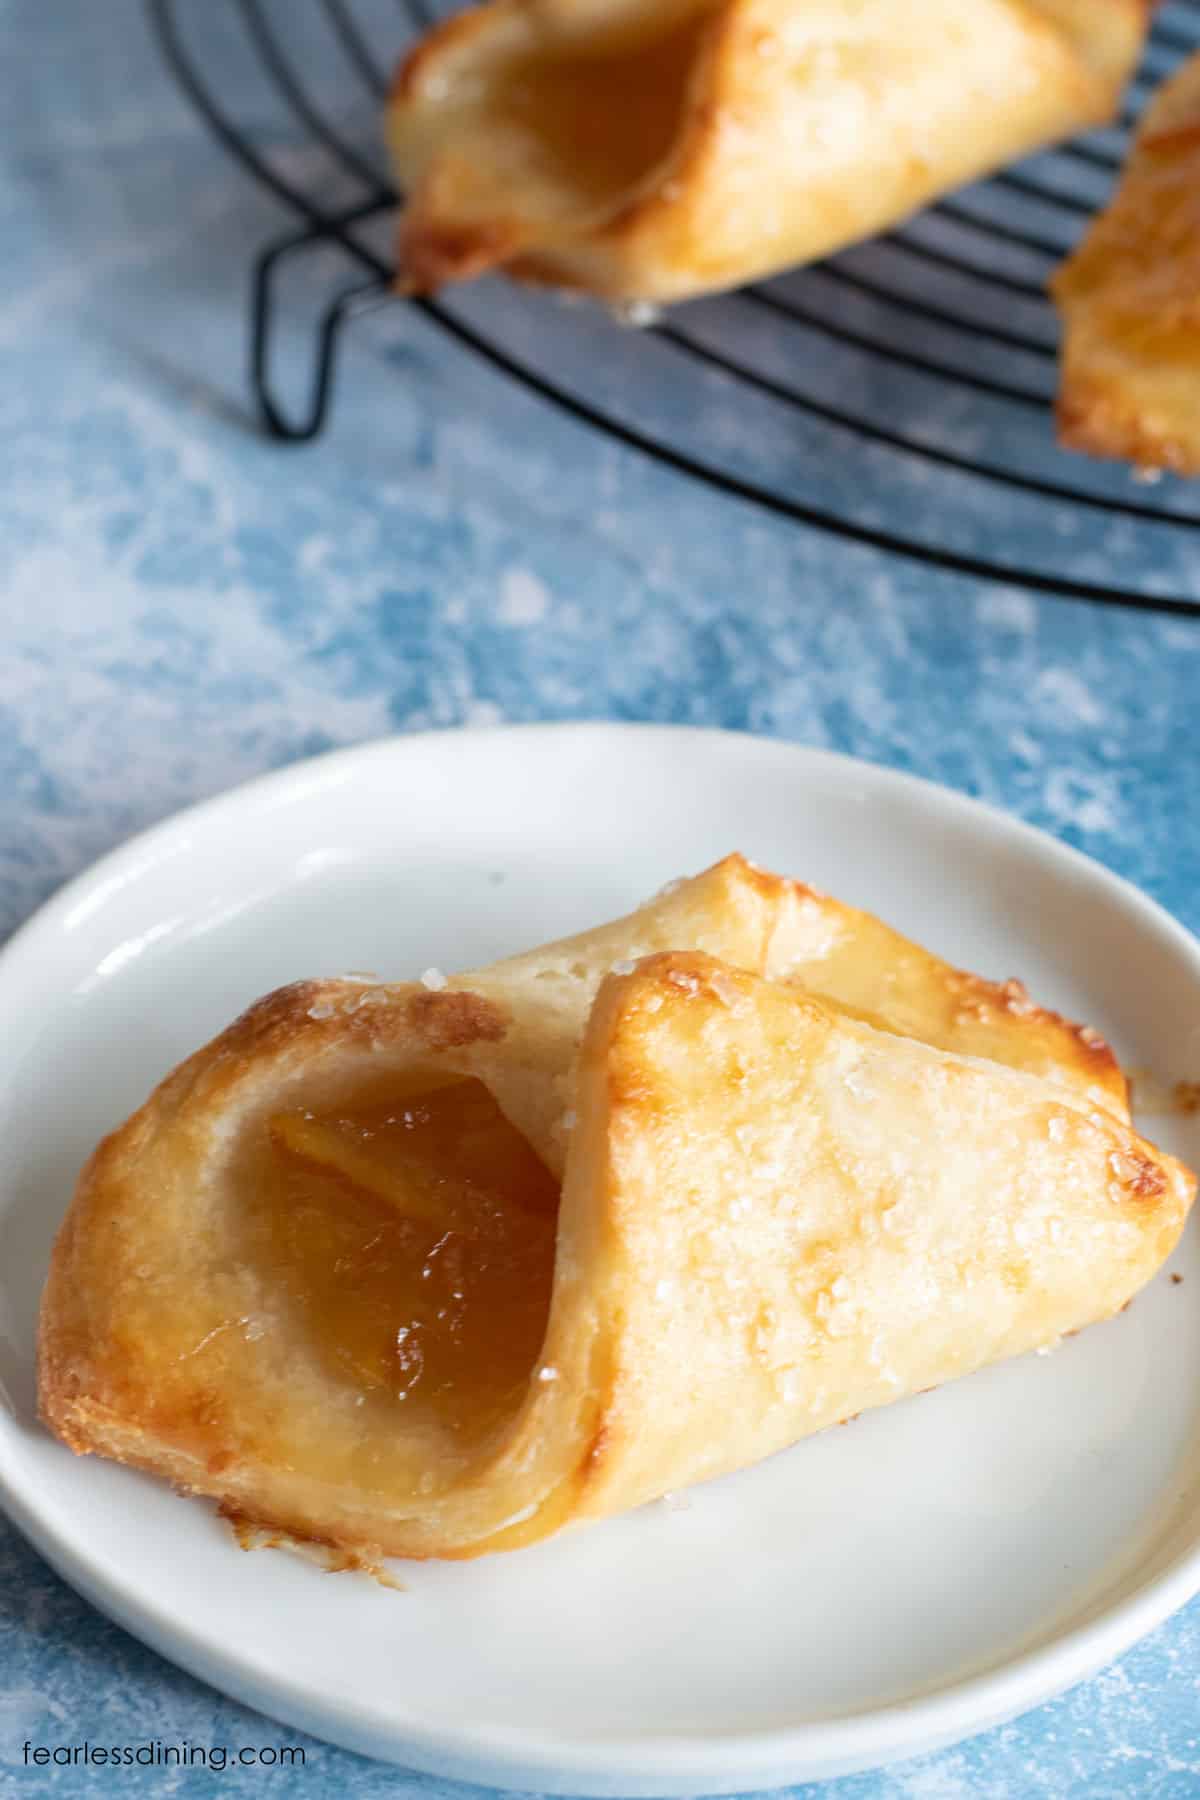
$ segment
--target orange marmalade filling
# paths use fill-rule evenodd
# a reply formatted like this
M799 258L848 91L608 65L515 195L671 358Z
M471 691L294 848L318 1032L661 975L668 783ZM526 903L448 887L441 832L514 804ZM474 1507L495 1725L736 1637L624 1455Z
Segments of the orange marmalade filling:
M502 122L525 133L531 146L536 143L546 173L571 186L582 199L594 202L622 192L667 156L676 138L699 41L708 21L704 10L653 37L579 50L543 50L513 58L497 82L493 104Z
M272 1116L254 1204L259 1245L328 1372L354 1386L362 1400L391 1401L467 1438L483 1434L518 1403L540 1349L549 1309L558 1198L556 1182L480 1081L458 1080L399 1098L360 1094L332 1111L291 1110Z

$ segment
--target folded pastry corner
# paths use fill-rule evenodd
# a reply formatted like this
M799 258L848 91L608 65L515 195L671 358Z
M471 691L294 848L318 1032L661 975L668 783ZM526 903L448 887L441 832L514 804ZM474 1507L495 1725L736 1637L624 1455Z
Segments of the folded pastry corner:
M875 1029L807 993L693 952L661 951L603 977L584 1032L560 1181L510 1117L512 1095L544 1078L546 1013L522 1015L523 983L491 990L308 982L268 997L177 1070L91 1158L57 1242L42 1305L39 1365L42 1415L69 1447L144 1467L265 1527L368 1555L463 1557L516 1546L754 1461L836 1420L1047 1342L1118 1310L1171 1251L1194 1193L1190 1176L1106 1109L1034 1077Z
M1144 116L1117 194L1055 277L1053 291L1066 327L1058 415L1061 440L1067 447L1184 475L1200 475L1200 55L1185 63L1157 94Z
M401 63L389 101L386 129L407 206L400 231L401 284L423 291L497 267L521 279L585 291L610 301L668 302L732 286L823 255L892 224L942 194L1046 143L1109 117L1145 37L1147 0L925 0L917 8L893 0L494 0L436 26Z
M669 884L662 894L630 915L580 934L450 979L448 986L489 996L519 1012L523 1038L538 1045L539 1060L529 1079L515 1087L507 1079L512 1047L500 1055L496 1077L505 1084L503 1103L549 1165L561 1174L564 1145L561 1118L573 1107L573 1063L592 1004L603 975L659 950L698 950L769 979L795 984L878 1027L963 1055L983 1057L1059 1083L1090 1103L1104 1105L1129 1122L1128 1086L1114 1052L1099 1033L1038 1005L1018 979L992 981L956 968L876 918L802 882L763 870L735 852L695 877Z
M1084 1102L1104 1106L1125 1122L1130 1120L1129 1085L1111 1046L1093 1027L1076 1023L1036 1003L1020 979L990 980L955 967L902 935L870 913L854 908L802 883L759 874L774 887L776 912L763 973L772 979L795 982L879 1028L912 1037L958 1055L983 1058L1059 1083Z

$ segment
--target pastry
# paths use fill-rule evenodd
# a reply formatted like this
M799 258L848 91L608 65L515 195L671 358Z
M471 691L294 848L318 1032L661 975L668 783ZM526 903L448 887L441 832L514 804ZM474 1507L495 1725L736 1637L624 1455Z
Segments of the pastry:
M1052 284L1066 329L1058 414L1061 440L1071 448L1185 475L1200 475L1200 58L1191 58L1159 92L1145 114L1123 179L1109 208L1097 219Z
M425 291L496 268L525 280L581 290L610 301L669 302L736 285L818 257L889 226L936 197L1056 138L1108 119L1139 52L1149 13L1144 0L868 0L490 0L435 27L400 66L388 108L387 130L401 187L408 196L398 247L401 285Z
M804 991L692 952L664 952L603 978L580 1048L561 1180L496 1104L499 1083L478 1076L511 1055L508 1095L541 1078L540 1024L494 990L308 982L268 997L175 1072L90 1161L55 1249L40 1320L40 1400L45 1420L71 1446L146 1468L261 1525L367 1555L462 1557L520 1545L755 1461L839 1419L1035 1347L1118 1311L1170 1253L1194 1193L1191 1177L1105 1108L1062 1085L876 1029Z

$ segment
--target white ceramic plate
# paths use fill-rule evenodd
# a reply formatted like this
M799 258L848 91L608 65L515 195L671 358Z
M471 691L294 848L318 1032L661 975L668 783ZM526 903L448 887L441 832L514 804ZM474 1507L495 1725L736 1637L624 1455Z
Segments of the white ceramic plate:
M774 742L683 730L595 725L412 737L302 764L179 817L114 854L55 898L0 956L0 1379L0 1491L14 1519L60 1572L106 1612L183 1666L270 1714L350 1747L444 1775L550 1791L621 1795L721 1792L833 1775L950 1742L1034 1705L1110 1659L1200 1588L1200 1267L1192 1229L1173 1264L1185 1285L1160 1277L1125 1316L1073 1339L1056 1356L1006 1365L831 1431L759 1467L692 1493L684 1511L660 1504L530 1550L468 1564L406 1568L407 1593L323 1574L283 1553L242 1554L210 1511L130 1472L67 1454L34 1421L34 1316L50 1243L84 1154L169 1067L262 991L298 976L367 968L392 977L476 963L610 916L733 848L869 907L969 968L1026 978L1039 997L1108 1033L1129 1065L1200 1077L1200 946L1151 902L1079 855L968 800L883 769ZM1147 1121L1179 1153L1200 1157L1200 1121Z

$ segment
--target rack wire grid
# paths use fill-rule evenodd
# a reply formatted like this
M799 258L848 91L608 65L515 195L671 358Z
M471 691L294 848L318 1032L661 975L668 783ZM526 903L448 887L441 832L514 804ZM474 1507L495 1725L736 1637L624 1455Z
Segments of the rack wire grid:
M1162 610L1200 613L1200 490L1180 480L1065 454L1053 442L1057 328L1046 279L1111 191L1142 104L1183 57L1200 51L1200 0L1162 5L1120 123L1034 157L934 206L892 231L823 262L718 298L690 303L649 328L626 330L602 311L488 279L431 299L407 300L456 341L579 422L713 487L796 522L945 569L1049 593ZM251 273L251 372L264 427L281 441L311 440L328 419L340 340L354 315L394 297L390 246L398 203L378 129L382 102L399 55L444 9L421 0L147 0L153 25L176 78L224 147L291 212L293 225L263 248ZM299 413L284 406L272 368L285 264L334 249L344 273L314 330L309 391Z

